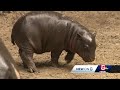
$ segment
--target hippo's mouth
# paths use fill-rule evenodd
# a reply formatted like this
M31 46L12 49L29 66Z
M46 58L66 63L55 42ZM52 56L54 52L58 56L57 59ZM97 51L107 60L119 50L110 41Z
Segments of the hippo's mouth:
M86 62L92 62L96 59L94 58L92 58L85 57L81 58Z
M86 62L92 62L96 59L93 57L88 57L79 55L81 54L77 54L81 57L82 57L82 59Z

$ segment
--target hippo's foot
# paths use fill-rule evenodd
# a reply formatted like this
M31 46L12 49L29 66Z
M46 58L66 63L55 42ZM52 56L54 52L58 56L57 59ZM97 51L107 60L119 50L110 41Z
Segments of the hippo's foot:
M27 65L24 61L23 63L23 67L29 70L26 70L32 73L38 72L38 71L34 63L32 62L27 63Z
M38 73L38 71L36 67L34 67L30 66L29 68L28 66L28 71L31 73Z
M34 62L32 61L28 63L27 62L28 71L32 73L37 73L38 71L36 67Z
M61 66L58 64L53 63L51 64L53 67L57 67L57 68Z
M50 61L51 66L55 67L59 67L60 65L59 66L58 62Z

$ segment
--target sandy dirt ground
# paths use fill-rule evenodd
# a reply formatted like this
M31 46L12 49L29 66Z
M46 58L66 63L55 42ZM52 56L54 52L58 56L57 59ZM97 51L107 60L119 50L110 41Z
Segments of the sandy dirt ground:
M46 53L37 55L35 53L34 57L34 61L40 73L31 73L27 72L27 70L23 68L22 63L21 65L22 62L18 53L18 49L17 46L14 46L12 45L10 36L11 34L11 30L13 26L17 19L29 11L16 11L16 12L8 13L9 14L0 15L0 36L3 40L6 46L13 57L16 63L22 79L120 79L120 74L118 73L89 73L75 74L71 73L71 69L72 69L74 65L79 65L96 64L94 65L102 64L106 64L119 65L120 63L120 12L114 11L115 12L111 11L70 11L60 12L68 16L72 18L72 19L77 21L88 28L89 28L89 30L93 32L95 31L97 32L96 41L98 46L96 52L96 57L95 61L91 63L87 63L83 61L81 57L80 57L76 54L73 60L69 65L62 67L59 68L53 67L48 63L50 60L50 53ZM63 52L60 57L59 62L59 63L63 63L65 62L64 57L66 54L67 53L63 51Z

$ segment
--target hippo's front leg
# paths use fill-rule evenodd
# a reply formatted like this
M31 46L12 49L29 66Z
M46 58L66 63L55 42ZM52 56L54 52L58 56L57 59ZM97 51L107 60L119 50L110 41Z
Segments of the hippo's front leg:
M33 53L29 53L20 49L19 48L19 53L21 58L23 62L23 65L28 68L31 73L36 72L38 72L34 62L33 61Z
M58 67L59 66L58 61L59 57L62 52L63 51L53 51L55 50L51 51L51 61L52 65L56 67L57 66Z
M75 53L72 52L68 50L65 51L67 51L67 55L65 57L66 63L69 64L72 60L74 57Z

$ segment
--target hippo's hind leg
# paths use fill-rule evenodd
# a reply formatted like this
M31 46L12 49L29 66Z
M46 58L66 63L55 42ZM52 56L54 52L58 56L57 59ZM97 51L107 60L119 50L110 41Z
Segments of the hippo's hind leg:
M66 50L67 54L65 57L65 60L68 65L72 60L74 57L75 53L71 52L70 50Z
M36 72L37 72L37 69L34 62L33 61L33 52L26 49L22 50L24 49L19 49L19 53L21 58L23 62L24 67L27 67L31 73Z
M19 49L19 54L22 60L24 68L28 68L26 63L24 61L22 57L24 57L20 55L22 55L22 51L23 50Z
M58 61L59 57L62 52L63 51L57 51L53 50L52 52L51 50L51 59L52 65L56 67L57 66L59 66Z

